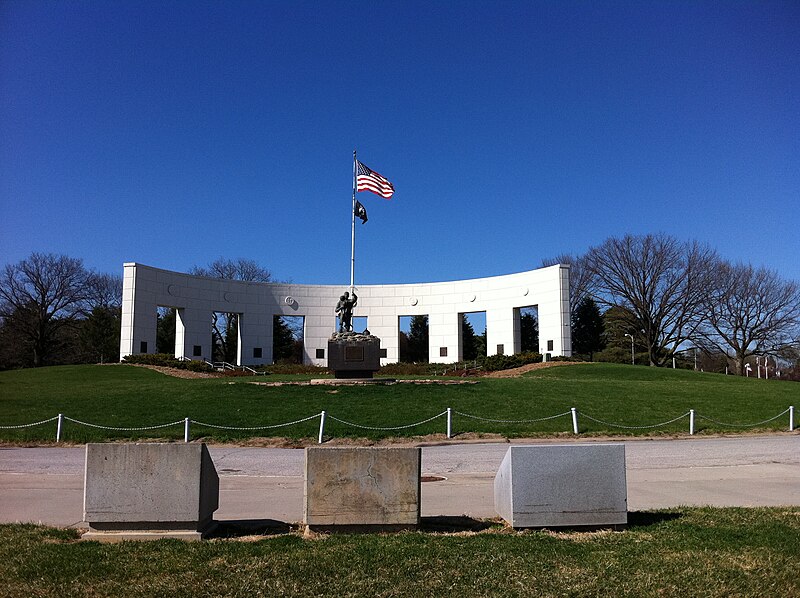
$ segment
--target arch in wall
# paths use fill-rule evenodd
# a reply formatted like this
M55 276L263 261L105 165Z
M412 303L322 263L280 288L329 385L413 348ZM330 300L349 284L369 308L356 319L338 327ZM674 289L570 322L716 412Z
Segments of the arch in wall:
M208 278L164 270L136 263L124 263L120 356L156 351L156 310L159 305L172 305L177 309L175 357L197 359L205 355L204 345L208 345L208 323L211 312L239 313L239 364L254 365L273 363L273 319L275 315L300 316L305 317L304 362L310 364L327 366L327 342L336 327L335 305L345 287L336 285L303 285L280 283L260 283ZM372 334L381 338L382 364L397 362L399 357L399 316L428 315L430 362L449 363L459 360L460 313L484 311L486 315L488 354L494 354L500 345L506 354L519 352L518 308L538 305L540 353L571 356L569 265L555 265L520 273L459 281L389 285L366 285L357 288L359 299L354 315L366 317Z

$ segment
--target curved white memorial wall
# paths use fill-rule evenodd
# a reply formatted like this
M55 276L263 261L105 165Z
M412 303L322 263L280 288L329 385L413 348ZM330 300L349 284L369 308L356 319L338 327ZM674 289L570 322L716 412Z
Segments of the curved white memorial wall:
M212 313L219 312L239 314L238 365L270 364L273 360L273 316L302 316L304 320L304 362L310 364L327 366L327 341L336 328L335 306L346 285L310 285L247 282L209 278L164 270L135 263L125 263L122 311L121 356L156 352L157 308L162 307L176 308L175 356L192 359L211 359ZM461 338L460 313L486 312L488 355L520 353L520 308L538 307L540 353L554 356L571 355L571 337L569 313L569 266L556 265L526 272L485 278L447 282L388 285L367 285L355 287L359 299L353 316L367 318L366 328L381 340L381 364L398 362L400 317L427 314L429 325L429 357L431 362L448 363L461 360Z

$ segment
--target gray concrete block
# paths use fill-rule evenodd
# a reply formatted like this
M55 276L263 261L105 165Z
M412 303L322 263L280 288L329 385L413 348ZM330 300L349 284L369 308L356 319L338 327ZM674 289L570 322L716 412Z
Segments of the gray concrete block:
M305 452L304 522L310 529L333 529L370 528L387 530L417 527L420 519L421 448L360 447L308 447Z
M159 537L178 537L186 539L198 539L213 527L213 514L219 506L219 478L205 444L170 444L144 443L140 444L87 444L84 489L84 519L90 527L85 539L116 540L121 533L129 532L131 537L148 537L148 533L154 533Z
M498 514L515 528L571 526L621 526L627 524L627 494L625 460L625 447L621 444L570 444L564 445L514 446L509 448L496 475L494 485L495 507Z

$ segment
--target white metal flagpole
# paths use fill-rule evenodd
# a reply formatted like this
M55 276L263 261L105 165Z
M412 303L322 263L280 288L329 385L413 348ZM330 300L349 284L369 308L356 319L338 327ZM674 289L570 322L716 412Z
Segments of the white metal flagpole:
M355 222L356 200L356 150L353 151L353 189L351 215L351 256L350 279L350 292L353 293L354 289L354 275L355 253Z

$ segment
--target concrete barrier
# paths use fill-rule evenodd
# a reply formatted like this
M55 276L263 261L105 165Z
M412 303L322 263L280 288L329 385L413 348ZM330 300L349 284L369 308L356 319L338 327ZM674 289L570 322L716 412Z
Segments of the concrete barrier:
M420 523L421 448L357 447L308 447L305 453L304 522L308 529L330 531L389 531L414 528Z
M152 539L168 537L192 540L201 539L214 528L213 514L218 508L219 478L205 444L87 444L84 491L84 518L90 530L81 537L86 540L117 541L125 539Z
M627 494L625 460L625 447L621 444L572 444L564 445L513 446L509 448L496 475L494 485L495 508L499 515L515 528L572 526L581 527L623 526L627 524Z

